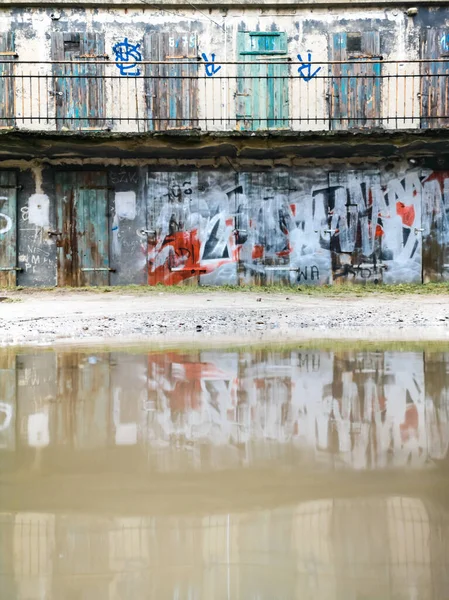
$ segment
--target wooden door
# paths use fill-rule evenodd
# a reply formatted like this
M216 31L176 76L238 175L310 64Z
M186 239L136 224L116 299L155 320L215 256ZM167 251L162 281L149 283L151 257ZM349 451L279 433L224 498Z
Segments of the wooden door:
M155 61L166 61L170 64L145 64L145 89L148 124L148 129L161 131L169 129L186 129L198 127L198 43L196 33L159 32L146 35L144 39L145 54L146 60Z
M435 281L449 281L449 171L432 171L431 173L422 175L423 188L422 197L422 256L423 278L424 283Z
M449 28L432 28L424 30L421 45L421 59L442 59L447 57L447 61L437 62L421 62L421 84L420 88L421 98L421 128L430 128L447 127L449 123Z
M14 71L15 67L13 62L16 55L14 48L14 35L11 31L7 33L0 33L0 129L13 127L15 123L15 88Z
M109 240L107 180L107 175L103 172L61 172L56 174L57 229L56 233L57 241L57 285L62 286L90 286L109 285Z
M16 285L17 261L17 222L16 218L17 202L17 177L15 172L0 171L0 287L11 287Z
M104 64L92 64L105 59L104 40L102 34L92 33L70 33L54 32L52 36L52 60L57 61L73 61L73 64L53 64L53 72L55 77L53 94L55 99L55 109L57 130L64 128L85 130L105 128Z
M381 66L379 62L369 62L380 59L380 37L378 31L370 31L366 32L348 33L344 32L332 34L331 60L345 62L330 66L331 85L330 104L331 129L371 128L380 125L381 107L381 87L380 82Z
M289 127L288 84L289 70L287 55L287 34L280 32L238 32L238 60L245 64L238 64L237 95L237 128L243 130L272 129L284 129Z

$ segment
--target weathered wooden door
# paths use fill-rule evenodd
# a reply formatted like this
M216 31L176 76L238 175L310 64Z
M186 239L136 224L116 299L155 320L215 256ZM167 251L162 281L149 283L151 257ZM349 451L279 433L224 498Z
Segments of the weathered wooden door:
M13 127L15 123L15 91L14 68L14 59L16 55L14 48L14 35L11 31L7 33L0 33L0 128L6 128Z
M17 260L17 223L16 219L17 201L17 187L16 172L0 171L0 286L5 287L16 286Z
M57 286L88 286L109 285L109 240L107 178L106 172L61 172L56 174L56 201L57 227L54 233L58 249L57 256Z
M244 63L238 65L236 114L237 128L244 130L271 129L284 129L289 127L288 84L289 70L287 52L287 34L282 32L238 32L238 61Z
M198 283L199 276L206 271L200 267L200 244L198 193L198 173L192 172L163 172L149 174L147 205L148 278L148 284L153 285L160 283L168 285L173 285L188 280L192 283Z
M80 129L94 129L105 128L104 64L95 64L105 59L105 53L104 40L102 34L92 33L71 33L53 32L52 37L52 61L74 61L70 64L53 64L54 82L54 90L50 90L50 94L54 96L56 108L55 112L57 128Z
M421 84L420 88L421 98L421 128L428 128L447 127L449 123L449 28L432 28L424 30L421 45L421 59L448 59L441 62L421 62Z
M168 64L145 64L145 89L148 125L148 130L185 129L198 127L198 43L196 33L159 32L148 34L144 37L145 59L151 61L167 61Z
M331 129L370 128L379 125L381 113L381 63L371 61L380 60L380 38L378 30L358 33L336 33L332 35L331 56L332 61L344 61L340 64L330 65L331 87L329 100L330 106Z

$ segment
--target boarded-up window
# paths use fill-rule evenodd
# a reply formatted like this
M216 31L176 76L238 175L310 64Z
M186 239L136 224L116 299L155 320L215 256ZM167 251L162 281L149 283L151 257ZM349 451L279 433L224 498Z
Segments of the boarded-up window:
M238 65L237 96L237 125L239 129L282 129L288 127L288 83L289 69L287 61L287 38L286 33L278 32L238 32L238 61L244 63Z
M69 61L73 64L54 64L53 69L55 78L53 94L55 99L57 128L82 129L96 129L105 127L104 66L96 63L105 59L104 40L102 34L92 33L67 33L57 32L52 34L52 61Z
M148 126L149 130L160 130L198 127L198 50L197 35L193 33L159 33L147 34L144 39L145 59L151 61L167 61L168 64L146 64L145 69L145 86Z
M331 60L343 62L339 64L330 65L331 76L330 105L331 129L366 128L378 126L380 122L381 100L381 87L380 82L381 64L375 60L380 60L380 37L378 31L367 31L369 32L336 33L332 36L331 55Z
M14 34L11 32L7 33L0 33L0 127L2 128L14 126L15 108L15 94L14 67L14 59L16 55L14 51Z
M421 49L421 55L423 59L448 59L440 62L427 62L421 63L421 128L445 127L449 126L449 29L432 28L424 31Z

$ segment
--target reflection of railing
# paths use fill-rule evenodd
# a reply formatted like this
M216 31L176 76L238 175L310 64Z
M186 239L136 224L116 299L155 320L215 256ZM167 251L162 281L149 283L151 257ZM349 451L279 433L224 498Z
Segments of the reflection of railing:
M334 598L325 591L339 589L352 598L361 584L366 594L375 591L378 597L388 598L393 589L398 598L409 592L411 580L417 597L424 597L431 588L435 598L444 598L447 590L449 516L444 508L418 498L396 496L383 498L369 497L315 500L272 509L228 514L125 517L87 514L54 514L24 513L0 515L0 577L5 598L14 585L49 590L48 600L70 596L69 589L96 589L95 597L117 597L108 593L118 580L138 597L145 597L149 589L163 597L176 597L175 590L196 590L194 597L262 598L293 597L315 585L315 597ZM229 596L218 594L216 590L225 588Z
M21 61L10 58L0 61L0 127L5 128L29 128L35 130L83 130L145 131L192 130L218 131L247 130L341 130L382 128L389 129L417 129L449 126L449 61L444 59L393 61L374 57L370 59L310 63L310 78L303 75L304 64L293 61L259 60L252 62L221 62L221 69L210 73L201 59L139 62L138 75L120 75L115 62L87 58L83 60L59 62L41 62Z

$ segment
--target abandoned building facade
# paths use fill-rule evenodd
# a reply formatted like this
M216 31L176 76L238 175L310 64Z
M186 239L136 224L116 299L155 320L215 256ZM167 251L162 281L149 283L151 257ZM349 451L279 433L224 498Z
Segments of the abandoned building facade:
M386 283L449 281L449 8L384 2L369 6L360 1L305 4L275 0L256 2L198 0L194 3L92 0L88 3L3 0L0 15L0 286L49 286L190 284L195 285Z

